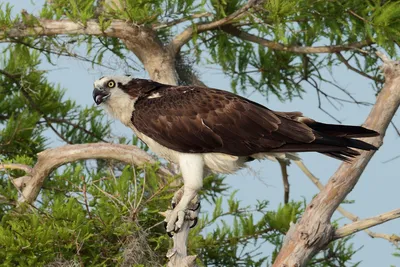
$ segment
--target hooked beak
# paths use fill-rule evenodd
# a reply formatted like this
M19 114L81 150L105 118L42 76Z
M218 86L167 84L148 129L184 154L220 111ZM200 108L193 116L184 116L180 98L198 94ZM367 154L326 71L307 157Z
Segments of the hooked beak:
M96 104L98 105L104 102L110 95L111 94L106 92L106 91L98 89L99 88L94 88L92 95L93 95L93 98Z

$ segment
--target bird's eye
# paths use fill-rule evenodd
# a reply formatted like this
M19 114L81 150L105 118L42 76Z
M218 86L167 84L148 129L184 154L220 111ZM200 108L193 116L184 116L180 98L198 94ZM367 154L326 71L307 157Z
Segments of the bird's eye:
M115 83L113 80L109 80L111 81L108 81L107 85L110 89L111 88L115 87L116 84Z

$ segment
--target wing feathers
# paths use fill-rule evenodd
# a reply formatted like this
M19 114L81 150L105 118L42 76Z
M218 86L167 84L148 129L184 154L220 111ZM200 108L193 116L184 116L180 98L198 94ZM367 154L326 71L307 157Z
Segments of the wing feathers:
M274 112L258 104L228 92L198 87L177 86L163 86L156 90L151 90L153 94L160 90L161 97L148 99L146 95L139 97L135 104L135 110L132 116L132 122L139 131L164 146L181 152L200 153L209 153L216 152L239 156L249 156L253 154L264 152L293 152L316 151L341 160L347 160L357 155L357 151L350 148L369 150L377 149L373 146L360 140L351 139L350 137L360 137L375 136L379 133L357 126L348 126L323 124L304 117L298 112Z

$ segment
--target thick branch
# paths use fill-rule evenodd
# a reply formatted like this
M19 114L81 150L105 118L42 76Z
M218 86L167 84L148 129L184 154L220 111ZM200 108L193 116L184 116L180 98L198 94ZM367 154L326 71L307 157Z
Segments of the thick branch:
M30 179L25 179L25 184L23 185L22 194L18 202L25 202L32 203L36 198L39 193L44 181L53 170L62 165L79 160L94 159L112 159L124 162L133 165L153 164L157 162L152 157L142 150L135 146L118 144L98 143L89 144L69 145L46 150L38 154L38 158L37 162L33 168L31 174ZM166 169L161 167L158 172L163 176L170 176L173 174Z
M346 51L358 49L374 44L374 42L370 40L366 40L358 42L350 43L346 45L340 45L318 46L313 47L303 46L288 46L277 42L271 41L243 31L231 25L227 25L220 28L225 32L230 34L243 40L249 41L266 47L275 50L292 52L301 54L320 53L334 53L342 51Z
M333 238L334 230L330 222L331 217L333 213L357 183L359 178L375 152L376 151L362 151L360 155L350 163L343 163L336 172L329 180L327 184L324 188L311 202L307 207L300 221L290 229L280 252L273 266L305 266L308 260L329 243ZM385 60L383 68L386 81L384 86L377 98L376 103L364 124L364 127L378 131L381 135L377 137L366 140L376 146L380 147L387 128L398 108L400 104L400 68L397 62L387 61Z
M32 36L46 36L69 35L85 35L115 37L118 38L124 42L127 48L133 52L141 61L146 69L149 73L151 79L162 83L173 84L177 84L177 77L174 66L174 58L171 54L161 43L152 29L144 26L140 26L121 20L113 20L107 28L102 27L97 20L88 20L85 24L68 20L53 20L39 19L37 25L32 26L21 24L16 25L8 29L0 31L0 41L10 38L16 38Z
M184 45L192 38L194 34L203 32L215 29L227 24L232 23L236 19L242 16L248 10L256 5L261 1L258 0L251 0L239 9L228 16L222 19L205 24L197 24L196 27L192 26L187 28L181 33L174 38L170 44L171 50L175 55L178 54L183 45Z
M400 217L400 209L396 209L396 210L391 211L374 217L362 220L360 220L344 226L336 230L333 239L338 239L355 233L386 222Z
M0 32L0 39L34 36L45 36L68 35L93 35L97 36L124 37L128 37L132 35L137 36L139 35L142 29L138 26L133 25L121 20L113 20L108 28L103 29L96 19L87 21L85 25L80 23L65 19L65 20L44 20L39 20L39 25L34 26L18 25Z

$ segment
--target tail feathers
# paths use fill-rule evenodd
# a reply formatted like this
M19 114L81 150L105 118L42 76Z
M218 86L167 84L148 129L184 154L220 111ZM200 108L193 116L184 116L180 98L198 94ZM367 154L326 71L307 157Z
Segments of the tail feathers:
M323 134L326 135L338 137L348 137L352 138L369 137L379 136L378 132L359 126L343 125L327 124L321 123L307 118L301 121L314 130Z
M350 162L352 158L353 158L361 154L355 149L365 150L368 151L373 150L377 150L377 147L363 141L346 137L339 137L324 135L325 136L320 136L311 143L306 144L304 143L290 144L286 144L278 148L271 150L271 152L305 152L310 151L318 152L323 154L343 161Z
M345 148L355 148L363 150L376 150L378 149L374 146L366 142L359 140L346 137L334 137L326 135L322 135L324 136L317 138L314 142L314 143L324 145L335 146Z
M353 149L349 148L339 151L325 152L319 152L321 153L328 156L341 160L341 161L350 162L352 158L356 157L357 156L361 154L357 151Z

